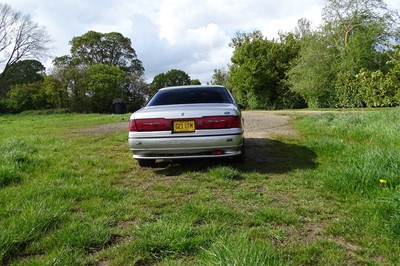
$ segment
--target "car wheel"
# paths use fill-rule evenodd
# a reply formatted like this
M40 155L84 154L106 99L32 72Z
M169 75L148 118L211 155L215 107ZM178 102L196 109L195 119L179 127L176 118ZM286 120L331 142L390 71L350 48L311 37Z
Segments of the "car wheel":
M151 167L155 165L156 160L152 159L139 159L138 162L141 167Z

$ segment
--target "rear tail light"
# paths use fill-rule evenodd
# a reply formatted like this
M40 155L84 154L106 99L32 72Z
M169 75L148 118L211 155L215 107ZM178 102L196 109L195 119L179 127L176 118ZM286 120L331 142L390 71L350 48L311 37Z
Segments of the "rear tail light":
M203 117L197 120L196 127L196 128L201 129L215 129L234 128L240 128L241 126L240 116L210 116L208 117Z
M130 120L129 125L129 131L138 131L135 121L136 120L131 119L133 120Z
M129 131L140 131L138 132L147 131L168 131L172 130L172 125L173 121L182 120L195 120L195 129L216 129L237 128L241 128L241 120L239 116L208 116L204 117L198 118L189 119L191 118L181 119L165 119L161 118L151 119L142 119L130 120Z
M240 117L238 116L232 116L232 123L231 128L241 128L241 122L242 122Z
M163 118L159 118L155 119L139 119L135 120L135 123L137 127L137 131L162 131L171 130L171 126L172 120L162 119Z

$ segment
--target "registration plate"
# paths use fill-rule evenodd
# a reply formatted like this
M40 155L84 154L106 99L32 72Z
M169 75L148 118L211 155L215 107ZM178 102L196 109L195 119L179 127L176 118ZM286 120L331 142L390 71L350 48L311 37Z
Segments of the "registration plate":
M173 132L179 133L188 132L194 132L195 130L195 121L174 121L173 124Z

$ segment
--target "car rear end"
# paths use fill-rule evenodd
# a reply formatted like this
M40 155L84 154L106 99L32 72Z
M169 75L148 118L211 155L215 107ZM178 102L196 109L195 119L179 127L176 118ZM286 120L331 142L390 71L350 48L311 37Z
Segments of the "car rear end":
M242 155L244 142L243 137L243 123L241 114L239 109L232 98L232 102L224 103L201 103L167 104L148 106L132 114L130 119L129 132L129 142L130 148L133 153L133 158L139 160L139 163L152 162L158 159L186 159L220 157L233 157Z

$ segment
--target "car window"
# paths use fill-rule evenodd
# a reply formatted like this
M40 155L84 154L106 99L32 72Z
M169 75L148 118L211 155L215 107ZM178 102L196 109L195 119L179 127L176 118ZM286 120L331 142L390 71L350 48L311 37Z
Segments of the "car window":
M221 87L214 87L200 88L196 88L182 88L161 90L152 98L148 104L148 106L164 105L181 104L188 104L211 103L234 103L230 95L225 88Z

